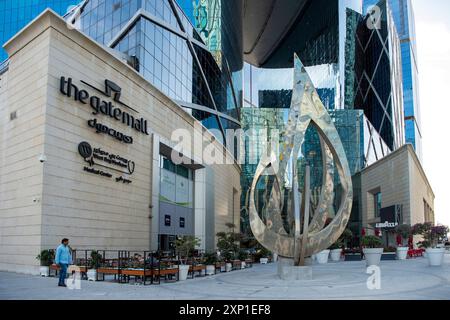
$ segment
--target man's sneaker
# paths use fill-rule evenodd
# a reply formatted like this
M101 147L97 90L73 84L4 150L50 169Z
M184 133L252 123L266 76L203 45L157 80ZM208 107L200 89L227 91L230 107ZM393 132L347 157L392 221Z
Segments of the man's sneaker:
M65 284L58 284L58 286L63 287L67 287L67 285Z

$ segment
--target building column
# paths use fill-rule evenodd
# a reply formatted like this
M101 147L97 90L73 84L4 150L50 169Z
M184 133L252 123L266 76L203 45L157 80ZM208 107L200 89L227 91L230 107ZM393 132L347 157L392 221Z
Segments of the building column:
M198 249L202 250L206 249L206 194L206 186L205 182L206 176L206 169L199 169L195 171L194 178L194 235L202 241Z
M160 183L160 166L159 162L160 152L160 139L158 135L153 134L152 162L152 183L151 206L152 204L151 213L150 246L150 250L158 250L158 242L160 218L159 209Z

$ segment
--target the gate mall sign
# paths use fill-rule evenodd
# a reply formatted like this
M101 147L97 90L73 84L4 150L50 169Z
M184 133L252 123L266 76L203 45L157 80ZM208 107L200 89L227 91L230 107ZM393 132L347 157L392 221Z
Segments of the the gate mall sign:
M136 117L115 105L110 101L106 101L95 95L90 94L87 90L79 89L73 82L72 78L60 77L60 92L64 95L83 105L89 105L92 109L93 116L103 115L111 118L142 134L149 135L148 128L148 121L141 117ZM93 174L108 178L113 178L111 171L121 174L115 178L115 182L121 182L125 184L129 184L133 182L126 177L133 174L135 170L135 163L122 156L102 150L101 148L92 148L88 142L81 142L78 146L78 152L89 165L84 167L83 171ZM121 101L121 88L116 84L109 80L105 80L105 89L101 90L90 84L84 81L80 82L107 97L113 99L114 103L119 105L124 108L138 114L139 112ZM102 124L96 117L87 121L89 127L94 128L97 134L105 134L112 137L121 142L128 144L133 144L133 137Z
M73 82L72 78L61 77L60 82L60 92L66 96L85 105L89 104L93 111L92 114L95 116L101 114L109 117L133 129L137 132L144 134L149 135L148 128L148 122L143 118L136 117L114 105L111 101L106 101L95 95L91 95L88 91L79 89ZM106 134L124 143L131 144L133 143L133 138L124 134L119 131L102 124L96 119L92 119L88 121L89 127L94 128L96 132ZM81 80L81 82L107 97L111 98L112 94L114 94L114 102L136 113L139 112L120 101L121 93L121 88L110 80L105 80L105 91L101 90Z

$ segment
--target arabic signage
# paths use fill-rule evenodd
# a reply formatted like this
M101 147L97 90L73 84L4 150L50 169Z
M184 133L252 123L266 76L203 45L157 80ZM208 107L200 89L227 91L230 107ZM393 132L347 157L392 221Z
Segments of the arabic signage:
M108 178L114 178L115 181L126 184L130 184L133 182L128 178L135 172L135 164L134 162L119 155L108 152L99 148L94 148L87 142L81 142L78 146L79 153L87 164L83 169L86 172Z

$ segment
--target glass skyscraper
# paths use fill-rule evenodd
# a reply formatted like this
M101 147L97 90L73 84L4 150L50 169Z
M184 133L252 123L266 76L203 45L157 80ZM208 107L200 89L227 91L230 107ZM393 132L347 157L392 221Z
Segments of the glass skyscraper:
M81 3L80 29L95 40L124 54L134 67L142 76L189 112L214 134L219 141L226 145L226 130L240 128L239 113L242 98L242 84L241 71L243 67L241 27L242 15L241 1L205 0L191 1L173 0L90 0Z
M422 159L422 139L421 122L419 88L417 54L416 42L415 19L411 0L388 0L392 13L401 44L402 67L403 77L403 96L404 104L405 126L406 142L413 145L419 158ZM369 7L375 5L379 1L373 0L364 0L363 5L365 13Z
M371 122L392 150L400 148L405 142L402 80L400 43L388 3L383 0L378 3L380 10L380 18L377 23L373 23L369 15L362 17L358 26L356 34L356 45L355 49L356 61L355 74L356 78L355 85L355 94L354 108L362 109Z
M78 4L80 0L0 0L0 42L3 44L47 8L50 8L60 15L64 15L71 6ZM0 62L7 59L7 55L3 48L0 48Z

